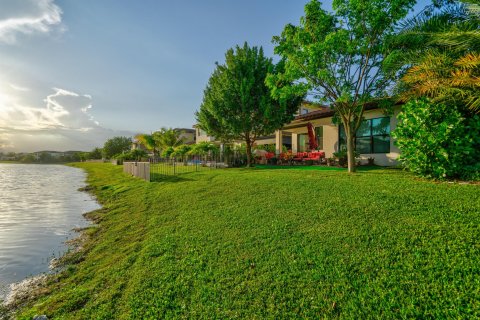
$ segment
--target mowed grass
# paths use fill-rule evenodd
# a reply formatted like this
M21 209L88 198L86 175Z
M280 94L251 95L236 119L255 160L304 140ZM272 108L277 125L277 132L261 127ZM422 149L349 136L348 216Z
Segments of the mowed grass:
M83 252L71 259L73 263L50 285L49 294L19 314L19 318L29 319L36 314L45 314L51 319L171 319L185 318L206 319L293 319L304 318L319 319L480 318L480 189L479 185L440 184L419 180L399 170L372 170L350 175L344 171L245 169L215 170L186 174L158 183L149 183L123 175L121 168L106 164L80 164L89 172L89 181L105 208L91 215L98 221L98 226L88 231L91 237Z

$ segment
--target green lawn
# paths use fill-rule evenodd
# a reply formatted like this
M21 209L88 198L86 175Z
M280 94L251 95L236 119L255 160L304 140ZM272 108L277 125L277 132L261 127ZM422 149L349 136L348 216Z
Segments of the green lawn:
M257 165L256 164L255 169L263 169L284 170L304 170L325 171L346 171L347 169L345 168L333 166L317 165L305 165L297 164L295 165ZM361 167L359 169L361 170L365 167ZM379 168L381 167L377 167L375 168Z
M377 319L406 318L480 318L480 186L437 183L419 180L399 170L372 170L350 175L344 171L308 170L237 169L215 170L180 175L159 183L149 183L124 175L119 167L108 164L81 164L89 173L89 181L105 208L92 215L100 225L90 230L91 239L84 251L71 259L74 263L56 280L51 282L49 295L38 300L35 305L22 311L20 318L31 319L34 314L45 314L51 319L145 319L180 318L293 319L304 318Z

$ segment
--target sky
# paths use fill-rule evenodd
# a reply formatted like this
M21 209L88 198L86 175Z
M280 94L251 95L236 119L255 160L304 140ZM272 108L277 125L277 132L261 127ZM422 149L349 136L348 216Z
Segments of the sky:
M217 61L223 62L224 54L229 48L247 41L250 45L263 46L267 55L273 56L272 36L279 35L287 23L298 24L307 0L191 0L177 1L155 0L0 0L0 152L31 152L43 150L78 150L87 151L102 146L106 139L115 136L132 136L137 133L150 133L162 127L191 128L195 123L195 112L201 104L204 89ZM332 8L330 1L323 1L326 9Z

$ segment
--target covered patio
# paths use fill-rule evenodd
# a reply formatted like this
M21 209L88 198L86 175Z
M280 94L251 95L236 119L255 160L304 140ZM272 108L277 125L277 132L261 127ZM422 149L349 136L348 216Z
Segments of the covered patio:
M297 116L294 120L282 128L283 129L275 131L275 142L277 155L282 154L282 142L285 135L291 136L291 152L294 154L311 151L309 145L308 124L311 123L313 127L315 140L316 140L317 146L316 150L325 152L325 157L332 157L338 146L338 127L332 123L333 112L330 108L324 107L322 109L313 111L309 113Z

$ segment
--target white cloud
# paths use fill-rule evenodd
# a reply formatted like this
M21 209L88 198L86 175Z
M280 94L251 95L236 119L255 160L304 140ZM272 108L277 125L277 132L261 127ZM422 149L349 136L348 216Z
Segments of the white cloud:
M60 25L62 18L62 11L60 7L54 3L54 0L2 0L2 8L0 16L0 42L13 43L17 40L18 35L43 34L51 32L55 26Z
M10 88L14 89L14 90L22 92L26 92L30 91L30 89L26 87L19 86L15 84L9 84Z
M88 111L92 108L90 95L82 95L63 89L53 87L54 93L49 95L44 99L45 107L33 107L27 106L18 101L14 95L9 95L4 93L0 93L0 107L3 111L0 115L0 126L6 128L21 130L61 129L85 131L98 125Z
M58 88L53 88L55 93L47 96L45 100L46 104L46 109L45 118L47 125L58 125L65 129L85 131L92 129L98 125L88 111L92 108L91 100L93 98L89 95L82 95L66 90Z
M118 135L132 136L132 132L120 132L101 127L91 114L92 106L92 97L86 94L82 94L59 88L53 88L53 93L48 95L43 101L45 105L41 107L34 107L26 105L19 101L15 95L11 95L0 92L0 151L20 151L57 150L61 151L70 150L90 150L94 147L103 145L106 139Z

